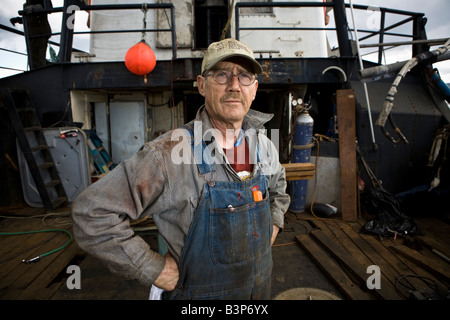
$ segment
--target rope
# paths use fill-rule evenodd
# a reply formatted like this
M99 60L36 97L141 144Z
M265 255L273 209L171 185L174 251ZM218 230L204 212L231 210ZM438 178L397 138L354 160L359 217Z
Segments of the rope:
M314 142L309 144L303 145L294 145L293 148L295 150L301 150L308 149L312 148L315 144Z
M224 40L226 36L227 31L228 31L231 20L233 13L234 4L235 0L233 0L230 6L230 7L228 15L228 19L222 31L221 37L220 40Z
M148 7L147 9L147 3L143 3L142 5L141 12L142 10L144 14L143 21L143 29L141 38L141 42L143 40L145 41L146 32L145 31L147 29L147 23L146 23Z

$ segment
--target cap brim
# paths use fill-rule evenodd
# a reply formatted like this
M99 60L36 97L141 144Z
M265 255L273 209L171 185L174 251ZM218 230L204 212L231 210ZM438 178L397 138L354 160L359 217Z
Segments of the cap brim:
M253 57L253 59L246 55L237 53L232 53L234 54L229 54L222 57L219 57L209 62L207 66L206 64L205 67L203 71L211 69L213 66L220 62L228 59L234 57L240 57L244 58L249 62L251 63L253 70L254 74L259 74L263 71L261 66Z

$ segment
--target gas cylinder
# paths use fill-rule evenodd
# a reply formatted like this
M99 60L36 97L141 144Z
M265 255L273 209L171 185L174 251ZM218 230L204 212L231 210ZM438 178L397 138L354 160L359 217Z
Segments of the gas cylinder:
M311 148L313 146L312 141L314 120L306 110L300 113L296 120L294 135L293 160L294 163L301 163L310 162ZM293 180L291 184L291 202L289 210L294 213L300 213L305 211L307 188L308 180Z

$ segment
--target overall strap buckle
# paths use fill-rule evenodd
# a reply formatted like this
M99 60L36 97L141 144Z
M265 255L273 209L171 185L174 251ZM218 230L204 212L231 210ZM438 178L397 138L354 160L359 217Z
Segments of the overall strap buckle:
M199 176L203 176L203 177L206 181L210 187L214 187L215 185L214 177L215 171L211 171L213 172L210 172L211 176L212 177L208 180L206 176L207 173L203 174L199 174Z

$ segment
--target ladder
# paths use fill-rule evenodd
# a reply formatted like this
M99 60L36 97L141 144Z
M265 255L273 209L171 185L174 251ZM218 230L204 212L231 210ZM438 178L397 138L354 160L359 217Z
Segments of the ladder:
M8 110L9 117L17 138L18 143L21 148L44 207L47 212L50 212L67 202L67 197L53 160L42 129L40 122L28 91L19 89L15 90L1 88L0 91L0 99Z

